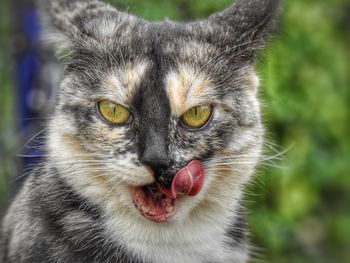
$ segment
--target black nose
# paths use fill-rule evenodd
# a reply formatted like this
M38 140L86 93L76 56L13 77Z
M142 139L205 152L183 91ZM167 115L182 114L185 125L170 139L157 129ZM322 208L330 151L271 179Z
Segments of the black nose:
M168 157L164 153L157 151L153 148L147 148L146 150L141 157L140 161L144 164L147 165L151 166L154 170L157 170L159 168L164 168L169 166L170 165L170 161Z
M152 169L156 171L160 169L168 167L170 164L170 160L168 156L168 147L165 138L159 134L154 132L150 132L144 138L142 150L140 152L139 158L140 162L146 165L149 165Z

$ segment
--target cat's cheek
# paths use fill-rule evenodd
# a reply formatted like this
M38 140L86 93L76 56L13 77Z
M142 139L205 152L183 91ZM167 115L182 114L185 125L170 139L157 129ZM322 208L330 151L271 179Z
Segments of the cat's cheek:
M49 134L52 134L57 137L62 135L65 134L74 135L78 133L78 128L73 118L62 112L57 114L56 114L49 123Z

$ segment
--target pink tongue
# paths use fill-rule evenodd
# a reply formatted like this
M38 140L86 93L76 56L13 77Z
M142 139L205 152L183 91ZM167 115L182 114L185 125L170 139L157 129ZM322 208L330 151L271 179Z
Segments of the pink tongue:
M199 160L195 160L190 162L187 166L183 168L177 173L173 179L171 189L167 189L160 186L160 191L167 196L174 199L179 195L185 195L194 196L198 194L202 188L204 182L205 176L205 172L203 164Z

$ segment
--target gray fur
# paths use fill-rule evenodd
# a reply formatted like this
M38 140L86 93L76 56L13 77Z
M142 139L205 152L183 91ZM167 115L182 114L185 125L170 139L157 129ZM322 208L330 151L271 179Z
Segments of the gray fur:
M274 28L275 18L278 12L279 0L238 0L233 6L206 19L189 23L181 23L169 21L151 22L119 11L109 5L98 1L68 0L51 1L41 0L41 5L44 19L49 35L44 35L54 43L60 57L64 57L65 69L52 120L48 125L47 155L39 166L31 174L10 207L2 225L0 262L247 262L249 253L245 230L244 210L240 205L245 185L250 179L259 158L263 134L259 105L256 95L257 84L254 65L257 50L262 48ZM124 185L146 185L155 181L167 187L176 173L193 159L202 160L207 170L207 180L200 194L194 198L184 198L175 217L168 223L154 223L141 216L130 200ZM179 125L175 93L181 89L181 85L185 86L187 104L196 100L214 105L214 113L209 123L200 130L192 131ZM107 98L113 99L129 108L133 117L131 125L115 127L103 121L96 112L96 101ZM148 174L141 160L146 150L169 161L166 166L156 167L153 177ZM170 84L182 79L190 84L176 84L175 90ZM205 85L202 91L196 91L196 86Z

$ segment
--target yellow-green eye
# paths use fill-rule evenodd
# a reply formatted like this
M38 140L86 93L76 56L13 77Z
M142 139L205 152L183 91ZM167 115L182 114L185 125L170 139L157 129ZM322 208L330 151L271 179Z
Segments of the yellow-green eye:
M206 124L211 116L212 112L212 106L196 106L187 111L181 118L182 123L191 128L195 129L200 128Z
M98 110L101 116L107 121L113 124L120 125L125 124L130 118L130 112L123 106L107 100L103 100L98 102Z

